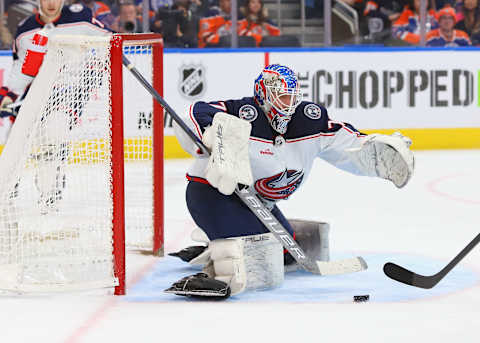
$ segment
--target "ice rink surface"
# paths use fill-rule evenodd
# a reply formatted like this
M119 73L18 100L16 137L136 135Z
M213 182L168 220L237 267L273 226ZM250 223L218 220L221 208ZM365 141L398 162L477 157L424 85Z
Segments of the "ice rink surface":
M364 256L370 267L367 271L349 275L321 277L302 272L288 273L283 285L277 289L244 293L222 302L199 302L163 293L163 289L183 276L199 271L172 257L158 258L131 252L127 256L127 297L117 297L87 293L41 296L3 296L0 301L0 342L60 342L64 343L83 342L157 342L311 342L480 342L480 246L475 249L443 280L432 290L424 290L404 285L387 278L382 271L383 263L392 261L423 275L435 274L466 246L480 231L480 150L416 152L416 171L410 183L403 189L397 189L390 183L379 179L354 176L338 170L319 160L306 183L288 200L279 204L286 217L326 221L331 224L331 252L333 258L357 255ZM195 228L184 203L185 172L190 161L166 161L165 172L166 252L176 251L192 244L189 233ZM370 302L353 304L353 295L370 294Z

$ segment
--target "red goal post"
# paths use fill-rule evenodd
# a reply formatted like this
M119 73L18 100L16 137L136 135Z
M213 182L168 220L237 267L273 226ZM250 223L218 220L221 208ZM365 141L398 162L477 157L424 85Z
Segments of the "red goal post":
M117 204L114 208L125 209L125 201L122 191L125 187L122 167L125 165L125 161L132 159L132 153L138 152L138 146L130 147L124 136L123 117L129 115L135 115L139 113L126 113L122 116L115 116L115 113L124 113L123 104L131 95L125 93L124 77L132 77L122 64L122 55L125 51L130 59L135 63L135 53L139 53L141 57L151 56L150 62L151 76L150 80L153 87L163 96L163 41L160 34L116 34L111 42L111 58L112 78L111 83L112 105L112 169L118 170L118 174L113 173L112 190L114 197L113 201ZM163 150L164 110L154 99L150 97L152 104L152 120L151 124L152 134L152 154L149 150L147 155L152 158L152 214L153 230L152 253L157 256L164 256L164 221ZM123 253L116 248L123 250L121 241L125 215L121 210L113 213L114 229L114 237L119 237L114 242L116 260L115 264L118 270L124 270L125 261L122 257ZM124 295L124 287L120 284L114 292ZM139 88L143 87L135 81L137 80L130 79ZM137 67L143 68L137 64Z

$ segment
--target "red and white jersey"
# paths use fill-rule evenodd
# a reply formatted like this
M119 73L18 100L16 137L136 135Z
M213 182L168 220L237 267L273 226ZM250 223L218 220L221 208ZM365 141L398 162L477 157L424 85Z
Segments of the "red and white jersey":
M10 90L20 96L22 95L33 80L33 77L23 74L22 69L28 47L30 47L33 36L46 25L40 18L38 13L27 18L19 24L13 45L13 65L9 76L6 85ZM65 35L107 35L112 33L105 26L92 16L91 10L80 4L72 4L74 5L64 6L59 17L53 23L53 28L48 31L48 37L50 38L56 35L64 34Z
M253 96L241 99L206 103L198 102L192 105L185 121L194 133L201 139L205 128L211 125L214 115L218 112L225 112L248 121L252 124L252 128L249 145L249 155L254 182L253 186L258 194L268 201L275 201L287 198L301 186L309 175L315 159L320 158L341 169L357 175L367 175L346 150L353 148L359 148L367 136L358 131L349 124L340 122L336 122L330 119L325 108L314 103L305 101L300 104L288 125L288 129L284 135L277 134L271 127L263 111L255 102ZM176 129L177 136L183 148L196 158L187 175L188 180L206 183L205 176L205 171L208 161L208 157L201 154L190 138Z

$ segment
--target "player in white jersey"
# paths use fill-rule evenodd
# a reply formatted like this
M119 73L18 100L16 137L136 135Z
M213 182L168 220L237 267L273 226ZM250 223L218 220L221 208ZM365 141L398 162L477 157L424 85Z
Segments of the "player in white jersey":
M302 101L300 89L295 74L290 68L279 65L268 65L255 81L253 97L208 103L198 102L192 105L186 122L212 152L210 157L204 156L181 130L176 128L177 137L184 148L196 158L187 175L189 182L186 193L187 206L194 221L203 232L203 239L209 246L197 249L188 248L174 255L192 263L205 263L204 273L185 278L174 284L168 291L180 295L226 295L231 289L232 295L247 290L280 284L284 263L281 245L272 238L267 229L234 192L237 183L250 186L278 220L293 236L311 258L328 260L328 232L323 224L305 221L301 223L288 221L275 204L282 199L286 200L304 183L310 173L314 159L318 157L345 171L359 175L380 177L391 181L400 188L406 185L413 173L414 157L409 148L411 141L397 133L391 136L362 134L349 124L330 120L326 108L309 101ZM292 261L286 253L286 264Z
M87 8L79 4L75 4L68 6L63 6L64 0L39 0L39 13L29 17L20 23L17 29L13 46L13 65L5 86L0 89L0 116L5 117L10 116L15 114L13 110L9 105L23 95L33 80L40 65L36 59L26 58L28 50L30 55L44 55L46 51L46 39L42 39L40 36L51 37L58 34L81 35L105 35L110 33L102 24L92 17L91 11ZM34 64L33 68L28 64Z
M91 10L79 4L64 6L64 0L39 0L39 13L31 16L22 21L18 26L13 47L13 64L5 86L0 89L0 125L0 144L5 144L11 127L15 119L18 107L13 107L15 101L26 96L29 87L39 70L46 52L48 39L56 35L107 35L112 33L93 17ZM62 164L67 159L68 151L68 143L42 146L35 159L39 161L38 173L35 178L35 183L40 193L39 204L42 204L41 212L46 213L55 206L56 202L61 199L61 194L66 182ZM70 130L81 114L82 108L88 100L88 95L82 99L76 99L78 104L75 109L67 110L66 114L70 119ZM52 156L61 156L62 163L53 163ZM78 92L78 94L88 94L88 92Z

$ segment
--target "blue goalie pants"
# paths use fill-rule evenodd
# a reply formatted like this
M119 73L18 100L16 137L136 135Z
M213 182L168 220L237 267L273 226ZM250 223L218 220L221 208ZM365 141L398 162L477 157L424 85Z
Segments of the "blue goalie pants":
M260 234L269 232L262 223L241 200L235 193L228 196L221 193L216 189L209 185L204 183L194 181L190 181L187 187L186 194L186 198L187 206L192 217L195 222L207 235L210 240L225 238ZM282 225L293 235L293 229L276 205L271 212Z

